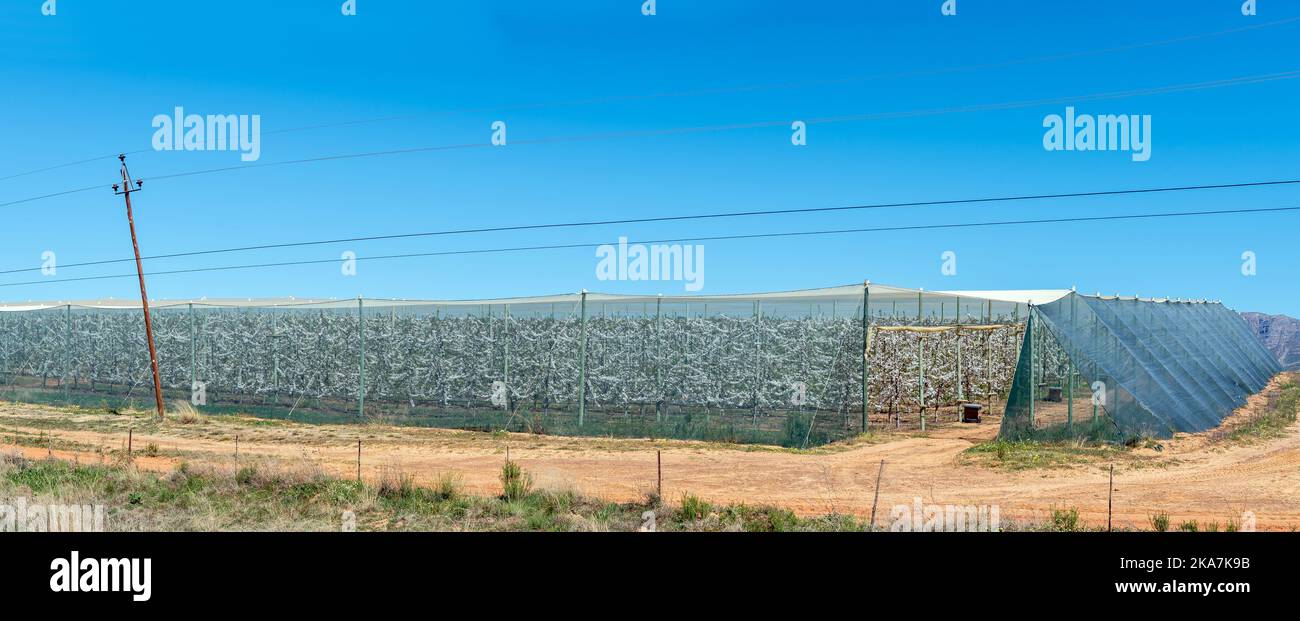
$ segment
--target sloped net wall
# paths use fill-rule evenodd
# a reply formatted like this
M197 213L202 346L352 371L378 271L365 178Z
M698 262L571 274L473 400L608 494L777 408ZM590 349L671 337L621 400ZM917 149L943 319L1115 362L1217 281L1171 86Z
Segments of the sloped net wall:
M974 300L958 300L931 294L877 292L863 318L863 288L856 286L800 294L694 297L634 297L591 294L468 303L359 301L241 306L197 303L161 305L153 313L161 380L167 400L199 403L199 410L325 423L364 420L448 428L630 437L658 437L811 446L855 435L863 430L863 347L870 346L867 389L870 425L912 420L923 409L1007 393L1019 340L1018 309ZM64 306L23 312L0 312L0 399L105 408L153 408L152 379L140 310ZM923 332L895 331L891 327L954 327L959 324L988 328ZM872 341L864 343L863 323L871 324Z
M1166 438L1177 432L1198 432L1214 428L1282 369L1250 332L1237 314L1217 303L1107 298L1072 294L1053 303L1034 307L1003 419L1001 435L1013 438L1089 437L1123 441L1146 437Z

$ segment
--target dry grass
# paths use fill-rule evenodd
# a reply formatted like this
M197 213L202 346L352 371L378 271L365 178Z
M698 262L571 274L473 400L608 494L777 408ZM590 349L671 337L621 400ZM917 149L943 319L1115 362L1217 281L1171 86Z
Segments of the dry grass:
M196 410L187 401L172 401L170 409L171 420L185 425L206 423L208 418Z

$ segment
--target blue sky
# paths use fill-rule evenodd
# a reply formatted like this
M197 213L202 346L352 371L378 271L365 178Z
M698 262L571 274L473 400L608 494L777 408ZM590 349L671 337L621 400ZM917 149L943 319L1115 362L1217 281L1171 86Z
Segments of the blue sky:
M143 254L467 227L1298 178L1297 79L1106 100L1081 96L1300 70L1300 21L1169 44L975 70L938 70L1105 49L1230 30L1300 16L1295 3L1260 0L1257 16L1242 16L1239 1L1058 2L1039 0L958 0L957 16L940 15L941 0L890 2L658 1L656 16L643 16L640 1L439 3L357 0L357 16L341 15L342 0L188 2L57 0L57 16L42 16L40 0L13 0L0 7L0 77L7 86L0 121L0 177L127 150L132 172L142 178L241 164L237 152L150 151L151 119L182 105L188 113L261 115L261 164L339 154L488 142L493 121L506 121L511 144L278 166L150 181L134 199ZM1300 212L1175 219L877 233L771 240L706 242L705 293L772 291L871 281L926 289L1067 288L1090 292L1218 298L1234 308L1300 315L1300 262L1295 255ZM1300 205L1300 186L1125 197L917 208L384 241L148 261L153 270L381 254L819 229ZM148 282L152 297L306 296L433 298L496 297L590 290L617 293L683 293L681 282L598 281L594 248L360 263L354 278L329 265L158 276ZM7 206L0 238L0 269L39 268L42 251L55 251L60 264L131 256L121 199L106 189L118 173L113 157L0 182L0 203L103 183L105 188ZM1003 109L809 125L807 146L791 146L789 123L795 120L1076 97L1079 113L1152 115L1152 157L1143 163L1117 152L1048 152L1042 147L1044 116L1064 113L1065 102ZM59 278L133 272L129 264L0 275L0 284L40 279L40 285L0 286L0 301L136 296L134 278L58 283ZM741 129L528 144L537 139L766 122L774 125ZM941 255L957 252L957 275L941 275ZM1245 250L1257 256L1256 276L1240 273ZM278 130L381 118L402 118L288 132Z

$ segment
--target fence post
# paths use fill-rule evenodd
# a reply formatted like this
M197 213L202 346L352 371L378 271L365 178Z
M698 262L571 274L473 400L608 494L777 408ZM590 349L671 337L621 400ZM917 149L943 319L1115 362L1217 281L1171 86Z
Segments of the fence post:
M872 506L869 529L870 531L874 532L876 525L875 521L880 489L880 483L883 473L883 469L886 461L882 459L879 466L878 473L875 485L873 502Z
M358 296L358 331L359 353L359 379L358 402L358 414L359 418L364 418L365 378L365 342L364 321L363 300L361 296ZM360 442L358 445L358 464L360 456ZM358 480L360 466L358 465Z
M580 293L580 331L579 372L578 402L579 428L585 424L585 392L587 345L587 315L586 308L587 292L584 288Z
M1113 482L1114 466L1113 462L1110 467L1108 490L1108 517L1107 532L1112 532L1113 501Z
M869 281L864 281L861 323L863 338L862 342L863 352L861 382L861 396L862 404L861 429L864 434L868 430L869 418L869 411L868 406L869 402L870 358L869 315Z

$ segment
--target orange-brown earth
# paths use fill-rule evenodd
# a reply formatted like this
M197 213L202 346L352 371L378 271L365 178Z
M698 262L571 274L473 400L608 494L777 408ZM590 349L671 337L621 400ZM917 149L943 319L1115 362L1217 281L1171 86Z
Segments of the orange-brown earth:
M312 463L337 476L356 476L358 439L362 442L361 473L369 480L397 470L429 484L452 472L470 493L499 494L499 474L506 452L532 474L538 487L569 490L613 501L637 500L656 487L656 451L662 451L663 496L670 503L687 493L715 502L778 505L804 515L831 513L870 514L881 460L885 463L880 481L878 522L887 525L890 507L919 499L926 504L998 505L1003 520L1038 522L1049 520L1053 509L1078 509L1080 521L1095 526L1107 523L1109 465L1115 463L1114 526L1148 529L1151 515L1166 511L1174 525L1186 520L1242 524L1244 512L1254 512L1258 529L1300 529L1300 424L1292 424L1281 437L1244 443L1219 439L1213 432L1178 436L1158 446L1072 460L1054 467L1014 469L971 459L964 451L997 435L996 418L977 426L942 422L926 431L884 432L846 444L805 451L681 441L560 437L498 433L494 434L368 424L322 425L215 416L191 424L151 422L145 413L115 414L0 402L0 449L33 457L53 456L88 463L111 459L125 448L127 428L134 428L132 441L137 467L165 472L185 460L235 468L235 438L242 456ZM1225 423L1229 427L1264 406L1267 389ZM51 436L53 449L31 445Z

